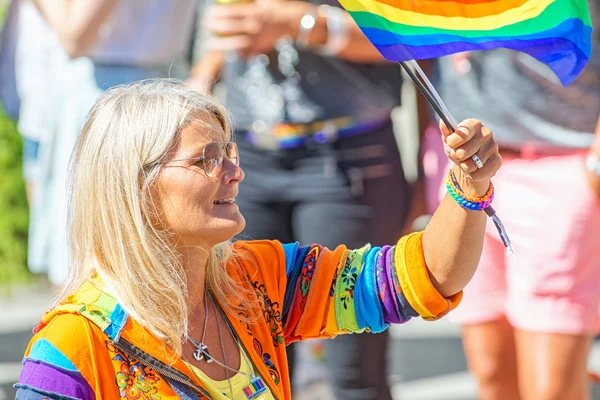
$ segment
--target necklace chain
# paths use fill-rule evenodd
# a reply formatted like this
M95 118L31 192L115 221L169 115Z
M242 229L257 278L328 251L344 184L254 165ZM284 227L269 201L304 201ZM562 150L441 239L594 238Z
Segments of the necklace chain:
M211 363L213 361L213 357L209 354L208 348L205 344L205 337L207 329L208 319L208 305L206 292L205 290L204 295L205 315L204 320L202 336L201 342L199 343L190 337L186 334L187 339L196 347L196 351L194 352L193 356L198 362L204 359L207 363Z
M223 359L223 366L225 366L225 369L227 377L228 384L230 391L231 397L233 400L233 391L230 378L229 372L229 368L227 365L226 354L224 344L222 339L222 335L220 327L220 323L217 314L216 306L211 296L211 299L216 320L219 339L221 347Z
M223 358L223 363L222 363L210 355L207 347L204 342L208 319L208 301L205 290L205 317L201 343L198 342L186 334L186 338L196 347L194 354L194 358L198 361L203 359L208 363L214 362L225 369L231 396L233 397L233 389L231 383L230 371L237 373L240 373L252 379L256 378L252 367L251 374L232 368L227 365L226 354L221 329L219 320L217 313L216 305L210 294L209 294L216 320L217 330ZM246 365L251 365L248 357L242 349L241 353L244 359L240 361L248 363ZM239 346L237 340L235 344Z

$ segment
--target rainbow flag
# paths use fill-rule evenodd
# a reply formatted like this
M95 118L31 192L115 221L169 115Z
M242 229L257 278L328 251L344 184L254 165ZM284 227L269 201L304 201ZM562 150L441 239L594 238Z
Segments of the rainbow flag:
M591 55L591 39L592 29L587 1L583 0L339 0L341 5L347 10L367 37L388 61L403 61L434 58L463 51L507 48L527 53L550 67L565 86L571 83L584 69Z

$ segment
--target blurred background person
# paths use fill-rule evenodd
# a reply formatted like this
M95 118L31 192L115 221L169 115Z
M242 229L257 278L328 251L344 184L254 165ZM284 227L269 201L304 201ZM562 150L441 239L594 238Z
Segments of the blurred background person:
M589 399L586 369L590 346L600 327L598 308L600 301L600 175L600 140L594 141L594 133L600 113L600 49L596 30L592 59L587 68L576 82L564 88L548 68L527 55L506 50L465 53L440 59L437 65L437 86L443 98L453 100L447 104L453 116L477 115L495 133L504 161L503 170L493 179L498 193L494 204L515 246L516 254L508 257L493 225L489 220L481 263L475 277L465 289L463 303L449 319L462 325L463 342L469 368L479 384L479 399ZM425 150L425 170L435 177L436 154L444 154L438 145ZM589 7L596 27L600 21L600 1L592 0Z
M18 33L18 25L20 0L14 0L6 5L0 4L0 12L3 18L0 22L0 100L3 111L5 114L15 120L18 118L19 110L20 105L16 86L15 71L16 45Z
M19 102L18 128L23 138L23 174L26 185L29 210L28 254L27 261L29 270L34 273L46 273L48 265L46 246L54 233L52 225L53 211L48 200L52 193L50 164L54 150L53 144L55 137L57 120L60 109L56 100L58 91L63 83L59 78L69 59L60 45L56 34L48 25L32 2L27 0L18 0L12 5L18 9L15 56L15 80Z
M39 87L37 95L48 96L45 101L54 102L52 130L48 156L44 157L42 167L48 173L45 178L48 190L42 199L42 206L50 220L44 221L52 235L41 238L33 236L29 239L40 243L31 243L38 253L36 259L43 260L51 282L59 286L64 280L69 264L65 236L67 201L67 182L69 158L87 113L102 92L112 86L149 78L166 77L185 78L189 67L188 59L197 6L195 0L136 0L130 1L108 0L74 0L57 2L53 0L31 0L55 35L62 50L67 56L67 60L52 78L57 83L56 90L47 95Z
M237 201L248 222L243 237L254 239L275 238L281 241L307 243L311 240L333 248L341 243L356 244L369 240L373 246L395 240L403 233L398 227L410 225L411 189L405 179L389 113L400 103L401 73L399 65L386 64L348 15L335 1L292 1L266 0L226 5L211 5L206 9L203 27L210 32L208 51L193 69L188 83L201 90L210 90L213 83L220 79L224 92L224 100L234 117L237 127L237 140L246 177ZM389 337L387 333L364 335L348 335L324 343L329 378L338 399L391 399L387 378L386 355ZM293 363L293 345L289 356Z

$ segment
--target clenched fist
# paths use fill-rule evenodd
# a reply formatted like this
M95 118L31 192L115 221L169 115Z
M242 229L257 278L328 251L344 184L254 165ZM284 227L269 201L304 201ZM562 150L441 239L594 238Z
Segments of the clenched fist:
M474 119L466 119L459 124L456 131L452 132L441 122L440 127L447 154L450 160L454 162L454 172L464 192L470 195L483 196L488 189L491 178L495 175L502 163L498 145L493 138L493 133L479 121Z

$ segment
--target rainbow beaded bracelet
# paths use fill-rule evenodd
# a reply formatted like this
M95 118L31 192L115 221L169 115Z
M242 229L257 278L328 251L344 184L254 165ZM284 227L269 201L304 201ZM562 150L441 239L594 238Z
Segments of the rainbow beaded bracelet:
M463 192L459 185L453 170L452 167L448 173L446 180L446 188L451 196L461 207L475 211L484 210L490 206L494 198L494 187L491 181L487 192L482 197L470 196Z
M506 249L506 253L510 254L514 253L514 249L503 225L491 204L494 198L494 187L491 181L487 192L486 192L484 196L479 197L466 195L460 187L452 168L451 167L446 179L446 187L449 193L458 204L463 208L475 211L483 210L492 220Z

